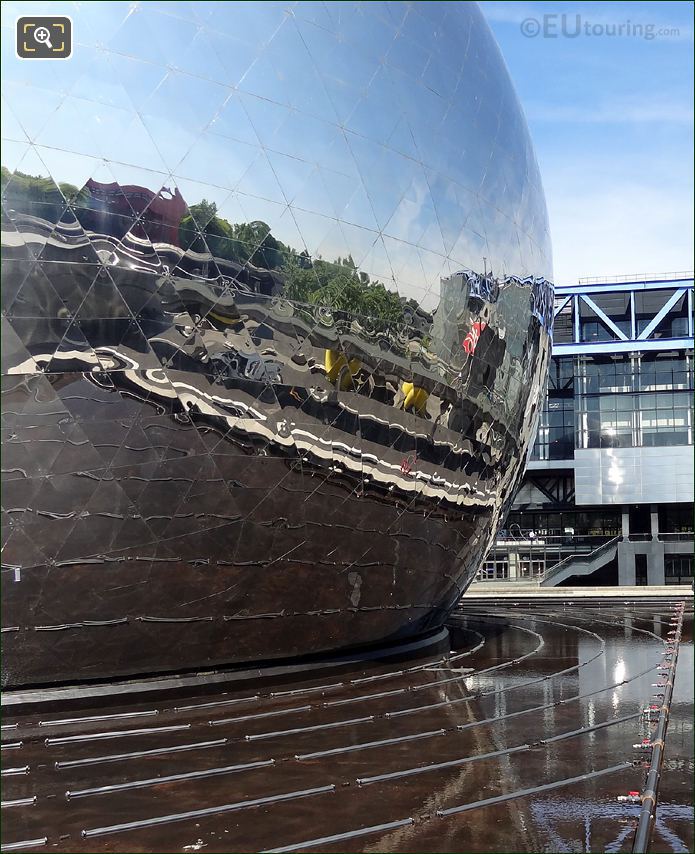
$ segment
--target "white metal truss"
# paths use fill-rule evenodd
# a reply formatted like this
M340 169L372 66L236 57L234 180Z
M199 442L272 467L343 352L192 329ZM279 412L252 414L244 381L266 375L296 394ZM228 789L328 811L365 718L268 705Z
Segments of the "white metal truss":
M643 331L638 336L639 340L647 340L653 331L666 316L670 310L680 299L686 292L686 288L682 288L675 291Z

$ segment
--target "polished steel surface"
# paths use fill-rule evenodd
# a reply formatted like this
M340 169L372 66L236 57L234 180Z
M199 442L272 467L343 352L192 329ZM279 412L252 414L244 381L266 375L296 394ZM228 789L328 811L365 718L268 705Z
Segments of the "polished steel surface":
M76 46L69 62L21 61L4 45L2 134L3 682L15 686L212 667L223 663L268 660L389 641L439 627L472 578L511 502L535 428L548 359L552 318L551 253L543 191L526 125L497 46L477 6L465 3L116 3L71 5ZM37 4L6 4L5 15L34 11Z

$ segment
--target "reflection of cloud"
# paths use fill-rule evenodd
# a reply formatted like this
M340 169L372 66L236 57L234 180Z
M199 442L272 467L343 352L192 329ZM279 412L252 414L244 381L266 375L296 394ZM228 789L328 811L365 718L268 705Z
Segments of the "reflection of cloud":
M415 176L410 187L398 204L391 217L384 227L384 233L399 238L413 244L418 244L421 237L434 215L431 205L425 203L429 201L428 188L423 176Z
M437 304L439 281L462 268L520 275L549 273L525 232L542 241L545 216L530 144L502 65L492 76L466 53L457 53L458 40L469 37L467 25L453 15L446 43L420 41L418 17L408 16L399 38L387 51L376 34L383 31L378 15L367 14L358 33L346 33L347 19L341 22L341 36L360 42L343 71L347 114L339 121L326 99L325 85L335 74L339 45L328 31L299 22L272 3L267 11L223 4L216 8L214 24L207 13L176 7L178 14L162 15L159 5L95 4L79 11L84 20L82 49L60 70L71 85L46 75L46 66L2 59L7 81L21 81L21 90L12 94L9 119L45 148L46 165L54 179L83 187L87 179L158 189L176 184L189 207L205 199L216 204L218 216L230 222L266 221L274 237L291 247L331 260L351 255L364 273L432 309ZM239 16L251 26L246 41L272 42L269 50L250 56L240 48L229 59L216 49L215 34L238 28ZM489 30L481 23L476 51L488 51ZM429 63L442 65L435 75L424 73ZM45 175L39 163L23 171ZM415 54L422 60L421 71L412 70ZM225 61L240 63L236 77ZM465 86L453 87L465 69Z

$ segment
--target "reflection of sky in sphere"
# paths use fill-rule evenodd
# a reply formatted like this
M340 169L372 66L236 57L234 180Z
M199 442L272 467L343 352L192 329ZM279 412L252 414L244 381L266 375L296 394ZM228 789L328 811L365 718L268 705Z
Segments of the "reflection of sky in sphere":
M12 30L4 30L3 250L8 269L3 288L3 362L13 414L10 469L18 472L7 507L17 508L16 564L33 580L8 591L16 598L18 685L91 678L211 667L373 644L438 628L474 576L520 481L524 458L535 428L549 356L553 292L545 204L529 137L499 52L476 6L463 3L285 3L88 3L60 9L73 18L75 44L70 62L23 63L13 58ZM92 642L95 611L125 632L106 646ZM53 12L55 3L7 7L8 14ZM21 534L52 548L43 555Z
M264 220L276 238L300 251L330 259L351 254L358 267L431 310L438 304L440 279L463 267L503 275L552 275L543 191L525 123L494 41L476 6L429 2L417 5L369 3L358 7L341 3L195 3L93 3L60 10L74 18L76 46L68 63L23 62L14 58L13 27L3 28L3 166L33 175L48 174L81 187L88 178L105 183L135 184L154 189L177 186L190 205L204 198L216 202L219 216L231 222ZM18 14L54 12L51 4L7 4L6 21Z

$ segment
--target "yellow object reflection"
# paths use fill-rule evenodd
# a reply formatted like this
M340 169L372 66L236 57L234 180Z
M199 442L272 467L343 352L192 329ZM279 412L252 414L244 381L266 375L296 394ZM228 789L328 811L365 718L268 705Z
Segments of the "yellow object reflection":
M340 376L340 390L346 390L351 388L353 378L359 370L361 366L361 362L357 359L353 359L348 362L345 356L337 351L329 349L325 351L325 368L327 377L331 382L335 382Z
M426 410L426 405L429 395L427 391L423 388L416 386L413 383L407 382L402 383L402 390L405 397L403 406L406 411L413 411L423 415Z

